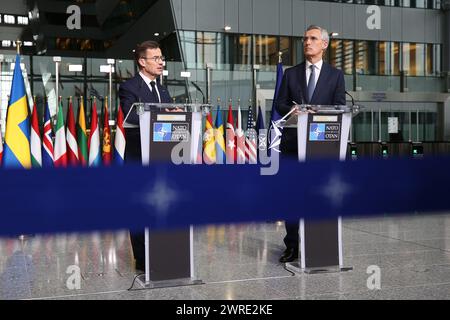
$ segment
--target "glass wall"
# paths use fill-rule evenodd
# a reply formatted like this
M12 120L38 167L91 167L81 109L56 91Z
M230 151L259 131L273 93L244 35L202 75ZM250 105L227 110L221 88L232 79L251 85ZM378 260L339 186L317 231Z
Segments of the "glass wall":
M210 101L215 104L220 96L224 108L231 98L235 107L239 98L242 105L247 105L249 99L254 99L255 90L271 90L275 87L276 67L281 50L284 68L300 63L304 60L302 39L298 37L285 37L269 35L257 35L208 32L180 31L178 36L184 61L176 60L176 56L169 53L170 57L166 64L166 69L170 74L162 79L173 97L184 102L187 97L193 101L203 101L209 92ZM409 91L443 92L444 88L444 81L441 77L442 46L438 44L420 43L408 43L339 39L332 39L324 59L345 72L347 88L351 90L376 91L400 91L400 75L402 70L406 72ZM63 57L59 67L59 83L58 94L64 98L64 107L70 95L74 98L96 96L99 102L109 93L109 74L100 71L100 67L107 64L107 59ZM50 97L49 103L53 113L56 108L55 83L55 64L52 57L44 56L22 56L22 63L25 63L30 92L37 97L38 111L43 114L44 97ZM115 107L118 102L117 94L120 83L134 76L136 68L133 60L115 60L112 93ZM14 55L5 55L1 70L1 117L5 117L12 72L10 68ZM213 64L210 75L212 86L208 88L206 64ZM71 65L81 65L82 71L69 71ZM191 75L188 79L180 76L181 71L189 71ZM259 65L259 70L253 70L253 65ZM97 103L98 111L101 112L101 103ZM90 106L86 99L86 109ZM76 108L79 100L75 99ZM53 101L50 95L53 91Z
M377 53L376 48L376 42L372 41L355 41L355 63L356 73L361 74L370 75L374 75L377 73L376 66L376 57Z
M402 56L403 62L402 66L404 71L410 76L425 76L425 45L416 43L403 43L402 46L403 52Z
M400 75L400 43L396 42L378 42L378 75Z
M273 71L278 61L279 52L282 52L283 66L291 66L300 63L304 60L302 40L298 37L286 37L266 35L255 35L180 31L180 41L186 64L188 68L205 68L206 64L213 64L216 68L228 70L241 70L246 65L259 65L261 71ZM442 50L440 44L411 43L401 43L397 42L336 39L331 39L329 46L325 55L325 59L338 68L343 70L346 75L354 75L400 76L401 71L405 71L408 76L420 76L439 77L441 70L441 60Z
M89 115L91 111L92 101L90 97L96 96L97 100L97 112L102 116L105 97L109 95L109 73L99 71L101 66L108 66L106 59L102 59L70 57L62 57L58 67L59 80L58 95L62 97L63 112L65 116L70 96L72 98L75 112L77 113L80 97L84 97L85 112ZM47 101L52 115L56 114L56 79L55 75L56 67L53 57L43 56L29 56L21 55L21 61L29 105L33 104L31 96L35 98L40 122L43 122L44 108ZM15 55L4 54L4 58L0 65L0 126L5 119L12 82L12 77ZM109 106L110 118L114 117L118 100L117 94L120 83L134 76L134 60L115 60L114 71L112 75L112 96L113 106ZM71 71L74 65L81 67L83 71Z
M262 66L264 69L264 66L276 65L278 62L278 45L277 40L278 40L276 36L255 35L253 36L254 52L254 64Z
M405 103L385 103L376 105L375 103L367 103L365 110L354 117L352 121L352 142L359 142L387 141L396 142L421 141L436 141L438 134L438 119L437 104L428 103L424 105L411 104ZM397 118L398 124L398 131L390 133L388 127L388 118Z

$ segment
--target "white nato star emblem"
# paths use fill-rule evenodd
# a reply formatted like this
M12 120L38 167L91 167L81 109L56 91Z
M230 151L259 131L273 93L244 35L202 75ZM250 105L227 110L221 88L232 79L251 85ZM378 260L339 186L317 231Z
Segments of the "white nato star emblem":
M279 121L276 122L272 121L272 128L269 132L270 134L270 142L269 149L272 149L278 152L280 152L279 148L281 140L282 133L279 126Z
M161 126L161 129L156 133L158 134L162 137L160 138L164 138L167 133L169 132L167 131L163 128Z
M171 205L172 205L179 199L178 194L175 190L171 189L167 184L165 180L157 179L155 183L151 189L143 194L143 202L154 209L155 209L157 216L162 217L167 216L168 211Z
M315 131L312 133L314 133L317 138L321 132L319 128L320 127L316 127Z
M350 184L345 183L338 174L331 174L330 178L326 184L320 189L320 193L325 197L329 199L330 203L336 208L341 206L346 195L352 193L352 189Z

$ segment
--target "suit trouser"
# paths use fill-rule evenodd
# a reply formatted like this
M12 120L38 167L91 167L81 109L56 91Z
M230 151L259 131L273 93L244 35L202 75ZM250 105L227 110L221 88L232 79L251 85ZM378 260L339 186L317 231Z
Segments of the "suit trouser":
M284 238L284 242L287 248L298 248L299 244L299 220L291 220L289 221L285 221L286 236ZM298 159L298 150L297 146L296 131L295 134L291 134L288 141L282 139L280 147L281 151L281 160L286 159ZM295 129L287 129L290 130L297 130Z
M139 128L126 128L125 131L126 141L125 160L127 164L137 164L142 163L141 151L140 134ZM130 230L130 238L134 257L136 260L136 265L142 268L145 263L145 235L144 231Z

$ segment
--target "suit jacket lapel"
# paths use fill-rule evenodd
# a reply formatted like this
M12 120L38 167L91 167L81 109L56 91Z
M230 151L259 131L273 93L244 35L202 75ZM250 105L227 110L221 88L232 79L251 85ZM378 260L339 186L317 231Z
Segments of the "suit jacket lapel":
M167 98L168 96L166 89L157 81L157 85L161 101L161 103L168 103L170 99Z
M307 92L306 77L305 62L303 62L299 67L299 72L300 88L302 97L302 101L297 101L297 103L302 103L300 104L308 103L308 98L307 100L308 95Z
M156 102L154 99L153 95L148 86L139 74L137 75L139 78L140 84L139 89L140 87L139 94L143 100L141 101Z
M321 72L320 72L318 80L310 103L313 104L312 102L316 100L315 99L318 93L325 84L326 86L326 82L329 70L329 66L327 63L323 62Z

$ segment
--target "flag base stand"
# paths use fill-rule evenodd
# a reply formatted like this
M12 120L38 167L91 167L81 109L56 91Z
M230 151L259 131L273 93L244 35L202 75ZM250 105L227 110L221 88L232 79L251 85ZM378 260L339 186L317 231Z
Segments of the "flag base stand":
M299 263L300 262L292 262L290 263L286 263L285 265L287 270L288 270L298 275L304 273L308 274L327 273L333 273L349 271L353 270L353 267L346 267L334 266L324 267L312 268L308 268L302 269Z
M184 278L167 280L157 281L150 281L146 282L145 278L145 274L142 274L137 277L136 281L141 287L149 289L159 288L170 287L186 286L193 285L198 285L203 284L205 283L201 280L194 280L190 278Z
M22 234L24 235L19 235L18 238L19 240L24 241L28 240L28 239L33 237L35 235L26 235Z

